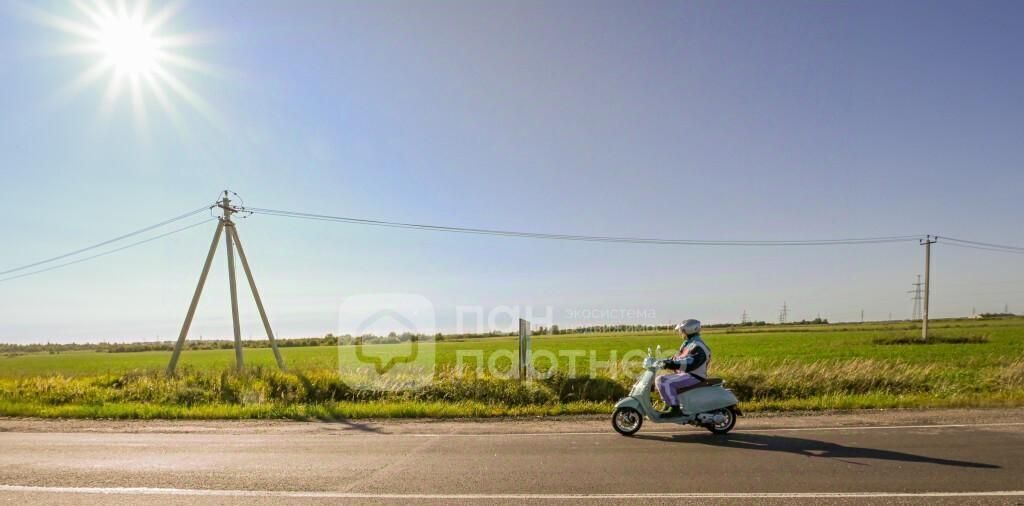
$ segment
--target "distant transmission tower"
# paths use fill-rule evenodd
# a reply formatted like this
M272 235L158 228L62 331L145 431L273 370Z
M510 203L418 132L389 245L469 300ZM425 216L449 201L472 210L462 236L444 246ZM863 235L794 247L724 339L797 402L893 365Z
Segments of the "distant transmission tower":
M167 368L167 374L174 374L178 360L191 324L211 266L221 235L224 235L227 257L236 364L238 370L243 369L243 357L237 298L234 257L236 249L253 296L275 358L279 367L284 370L285 364L279 350L242 246L234 223L231 218L233 214L245 210L232 205L228 195L230 191L224 190L222 199L215 205L224 211L218 224L195 291Z
M741 318L741 324L747 324L749 320L748 319L748 315L745 309L744 308Z
M907 292L914 294L913 299L914 303L912 315L912 320L917 320L921 318L922 288L923 284L921 281L921 276L917 274L917 282L912 284L915 288Z
M785 300L783 306L780 311L779 316L779 324L783 324L787 323L788 319L789 309Z

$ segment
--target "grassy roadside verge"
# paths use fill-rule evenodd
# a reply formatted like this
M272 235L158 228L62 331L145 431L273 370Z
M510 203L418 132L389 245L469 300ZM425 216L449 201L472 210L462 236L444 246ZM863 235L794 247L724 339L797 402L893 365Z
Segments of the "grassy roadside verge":
M514 380L446 369L437 373L432 382L375 389L355 388L357 377L345 377L332 370L311 370L288 373L258 366L241 373L229 371L190 370L171 378L156 372L70 376L0 378L0 416L59 418L159 419L276 419L319 420L373 418L475 418L610 413L614 402L626 394L634 376L626 371L617 376L571 377L556 374L524 385ZM720 365L717 370L741 401L741 408L746 412L838 410L870 408L951 408L1024 406L1024 359L985 367L959 368L906 362L853 359L812 362L739 360Z
M234 373L232 350L189 350L177 377L168 378L162 372L170 355L166 352L99 353L94 351L47 353L12 353L0 356L0 416L142 419L314 419L495 417L609 413L614 402L627 394L646 348L659 345L668 351L679 345L679 337L663 332L536 336L534 347L536 366L545 377L527 385L502 377L514 369L515 341L507 337L436 342L434 381L425 383L398 376L388 383L363 388L366 377L357 371L366 365L348 356L346 347L316 346L282 349L292 373L279 373L269 349L246 349L247 371ZM712 329L706 337L715 352L711 374L724 379L740 400L743 411L843 410L865 408L952 408L1024 406L1024 317L991 321L963 320L938 322L929 345L922 345L912 324L831 325L791 327ZM366 352L373 354L402 353L402 345L369 345ZM463 362L460 353L478 357Z

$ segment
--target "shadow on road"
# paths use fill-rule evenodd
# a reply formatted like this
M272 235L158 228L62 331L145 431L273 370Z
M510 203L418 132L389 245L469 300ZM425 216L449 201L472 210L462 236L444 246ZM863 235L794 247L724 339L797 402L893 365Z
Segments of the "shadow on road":
M852 459L871 459L923 463L972 468L999 469L1000 466L990 464L930 457L895 451L869 448L845 446L831 442L775 435L737 433L721 436L693 434L666 436L637 434L634 438L675 443L700 444L721 447L787 453L810 457L820 457L839 460Z
M317 417L316 420L323 423L328 423L342 425L346 426L346 427L357 431L378 434L387 434L380 428L369 424L357 422L352 420L340 418Z

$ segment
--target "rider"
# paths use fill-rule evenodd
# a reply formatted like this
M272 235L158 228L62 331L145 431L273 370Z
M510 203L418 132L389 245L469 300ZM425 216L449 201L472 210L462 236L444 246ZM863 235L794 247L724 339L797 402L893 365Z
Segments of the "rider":
M662 398L671 408L662 415L669 417L681 416L682 412L680 408L677 393L678 389L695 385L705 380L707 376L707 367L711 357L710 348L705 344L700 335L701 323L695 319L687 319L675 328L684 339L678 353L665 361L663 368L679 372L662 375L656 378L656 385Z

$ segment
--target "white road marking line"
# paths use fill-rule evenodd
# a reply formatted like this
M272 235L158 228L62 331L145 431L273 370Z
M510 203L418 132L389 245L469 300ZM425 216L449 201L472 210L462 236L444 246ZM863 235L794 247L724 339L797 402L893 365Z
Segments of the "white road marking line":
M1003 423L952 424L918 425L864 426L803 427L783 428L747 429L739 428L734 430L738 433L782 432L791 431L835 431L932 429L992 427L1024 426L1024 422L1005 422ZM509 433L450 433L366 434L368 436L440 437L472 437L549 436L619 435L609 429L608 431L579 432L561 432L555 431L547 432ZM679 431L642 431L637 434L679 434Z
M940 428L962 428L985 427L1014 426L1023 426L1024 422L1003 422L1001 423L956 424L906 425L880 426L850 426L828 427L808 427L786 428L756 429L751 429L744 432L763 432L784 431L847 430L873 430L896 429L917 429Z
M237 490L129 487L64 487L0 485L0 492L16 492L68 494L139 495L203 496L224 497L367 499L477 500L514 499L549 499L553 500L594 499L669 498L729 499L734 498L764 499L775 498L899 498L990 497L1024 497L1024 490L1008 491L942 492L860 492L838 493L823 492L737 493L641 493L619 494L526 493L460 494L418 494L309 491Z

